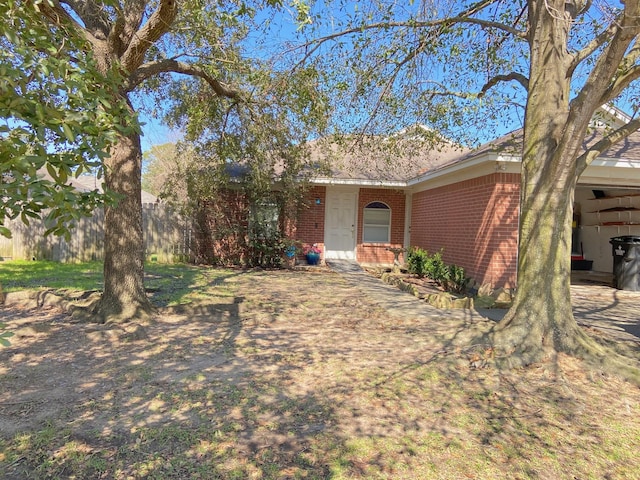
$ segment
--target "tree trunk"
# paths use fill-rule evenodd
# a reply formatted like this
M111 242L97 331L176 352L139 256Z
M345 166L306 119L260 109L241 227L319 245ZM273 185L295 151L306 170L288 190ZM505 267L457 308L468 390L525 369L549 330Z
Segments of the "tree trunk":
M573 316L570 295L571 224L573 213L573 198L578 176L576 162L580 146L575 138L582 138L577 130L586 129L588 120L572 118L569 111L570 79L566 72L571 58L566 48L566 38L571 24L561 15L550 15L550 11L562 11L561 0L554 0L560 10L549 9L545 2L530 2L531 60L528 101L526 109L521 174L521 192L517 289L513 305L505 317L495 328L493 339L496 345L512 353L510 364L529 364L560 351L575 354L590 346L596 347L579 328Z
M95 313L99 322L116 322L137 319L146 319L152 311L152 306L146 295L144 285L144 258L145 248L143 235L141 193L141 169L142 157L140 137L136 131L128 134L121 134L119 139L110 156L105 162L105 178L106 188L120 197L116 205L105 206L104 291Z
M495 329L494 340L497 345L513 353L510 363L514 365L529 364L561 352L576 354L586 353L593 345L578 326L573 316L570 293L571 224L573 211L573 181L569 178L564 182L556 180L549 161L539 157L534 161L523 163L523 178L519 235L518 286L513 306ZM537 175L538 181L534 184L527 184L526 178Z

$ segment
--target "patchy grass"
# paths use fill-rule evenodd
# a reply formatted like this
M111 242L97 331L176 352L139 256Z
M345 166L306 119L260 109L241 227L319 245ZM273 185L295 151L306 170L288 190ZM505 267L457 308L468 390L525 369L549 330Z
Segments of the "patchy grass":
M49 289L62 295L84 291L103 290L103 264L99 262L79 263L64 263L44 261L8 261L0 263L0 284L5 293L23 290ZM217 273L211 275L211 270L184 264L160 264L152 262L145 265L145 285L153 303L160 307L188 303L203 296L207 286L214 282Z
M102 263L97 262L81 263L64 263L45 261L16 261L0 261L0 284L5 292L37 289L72 290L79 291L98 290L103 288L102 275Z
M175 283L188 282L194 292L185 307L163 309L143 340L133 340L103 326L74 323L56 311L0 310L9 326L47 324L49 328L28 330L0 352L0 478L219 479L557 479L637 479L640 442L640 389L614 376L590 369L576 359L560 356L554 362L514 371L470 367L469 354L473 349L462 340L467 329L484 327L467 320L443 317L436 321L394 317L380 310L337 274L290 271L267 272L200 269L189 280L179 267L158 280L158 294Z

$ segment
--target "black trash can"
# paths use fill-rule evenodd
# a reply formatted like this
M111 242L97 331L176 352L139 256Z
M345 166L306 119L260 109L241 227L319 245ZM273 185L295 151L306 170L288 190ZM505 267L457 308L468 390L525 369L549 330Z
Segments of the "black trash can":
M612 245L613 263L614 287L621 290L640 291L640 236L622 236L610 238L610 242Z

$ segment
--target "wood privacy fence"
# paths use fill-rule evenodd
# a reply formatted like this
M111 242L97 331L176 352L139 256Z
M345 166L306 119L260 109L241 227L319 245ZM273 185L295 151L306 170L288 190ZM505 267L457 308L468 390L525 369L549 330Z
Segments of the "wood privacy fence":
M71 231L70 241L51 235L44 237L45 229L44 221L32 219L28 227L19 220L13 220L5 224L12 232L11 240L0 235L0 260L25 259L50 260L64 262L80 262L102 260L104 253L104 211L98 208L92 217L81 218L77 223L76 228ZM163 263L189 260L192 238L191 222L177 214L169 206L153 203L145 203L142 208L143 216L143 229L147 260Z

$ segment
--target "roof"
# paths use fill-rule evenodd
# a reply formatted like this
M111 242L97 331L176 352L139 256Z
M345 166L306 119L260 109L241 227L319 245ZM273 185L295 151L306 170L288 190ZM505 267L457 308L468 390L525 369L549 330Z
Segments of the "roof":
M325 169L327 173L314 176L316 180L325 179L359 182L404 182L434 168L450 163L470 150L451 142L412 137L355 137L325 138L311 142L310 162L320 169Z
M440 165L439 167L444 167L482 156L484 154L494 154L520 158L522 154L523 142L523 129L518 129L482 145L476 149L461 155L455 158L449 163ZM640 131L636 131L615 145L601 153L597 158L618 160L622 159L632 162L640 162ZM584 149L603 138L603 128L592 128L585 137L584 142Z

